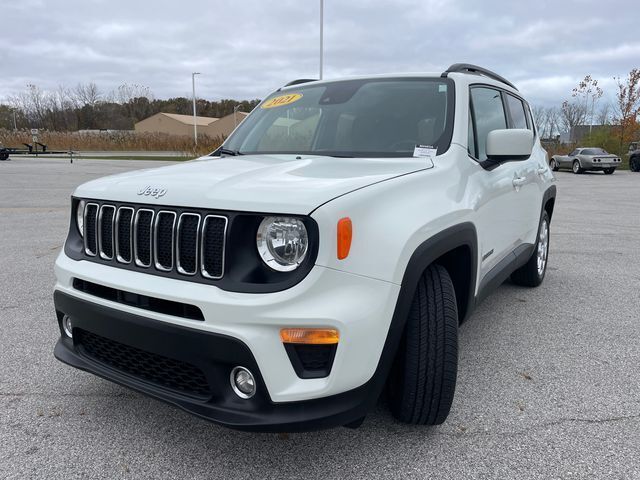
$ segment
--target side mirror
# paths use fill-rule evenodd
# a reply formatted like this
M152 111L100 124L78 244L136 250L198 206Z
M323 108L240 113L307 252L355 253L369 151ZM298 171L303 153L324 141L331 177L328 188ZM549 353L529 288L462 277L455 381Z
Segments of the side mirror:
M486 153L489 160L501 162L519 160L526 160L531 156L533 147L533 131L526 129L500 129L489 132L486 145Z

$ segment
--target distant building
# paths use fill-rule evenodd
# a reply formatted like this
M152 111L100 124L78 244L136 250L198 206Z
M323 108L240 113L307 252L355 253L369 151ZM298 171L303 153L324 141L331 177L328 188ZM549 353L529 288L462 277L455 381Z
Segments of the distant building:
M154 132L165 133L175 135L193 135L194 129L194 117L190 115L185 115L160 112L136 123L134 127L136 132ZM233 130L248 114L244 112L236 112L220 118L196 116L195 121L197 128L198 134L205 134L211 137L228 137Z
M610 125L577 125L572 127L569 133L569 135L566 143L580 143L584 137L588 136L590 132L593 134L603 130L608 132L611 127Z

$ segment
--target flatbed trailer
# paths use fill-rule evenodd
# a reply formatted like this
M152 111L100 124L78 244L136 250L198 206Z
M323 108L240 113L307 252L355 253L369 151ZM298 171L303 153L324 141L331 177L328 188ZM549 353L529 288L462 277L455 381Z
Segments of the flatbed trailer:
M44 153L49 154L64 154L69 153L68 151L54 150L49 150L47 145L43 144L39 142L34 142L34 144L23 143L24 147L7 147L0 145L0 161L7 160L10 155L28 155Z

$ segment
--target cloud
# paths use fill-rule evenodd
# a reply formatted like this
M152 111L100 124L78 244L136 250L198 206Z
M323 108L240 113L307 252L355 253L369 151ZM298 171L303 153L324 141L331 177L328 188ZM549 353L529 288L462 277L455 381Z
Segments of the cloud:
M601 48L594 50L577 50L547 55L544 58L545 60L553 63L565 65L570 64L581 64L585 62L591 62L595 63L624 61L631 58L640 59L640 43L624 43L617 46Z
M197 81L198 95L211 99L230 98L260 98L293 79L318 77L318 24L319 0L281 0L273 3L260 0L195 0L188 2L166 2L110 0L23 0L2 5L3 27L0 31L0 99L22 90L27 82L48 90L94 80L105 93L126 82L147 85L160 98L191 95L191 71L202 72ZM569 95L573 85L587 74L603 79L624 75L638 65L640 52L633 15L619 15L630 7L624 0L610 0L606 7L594 0L567 2L544 0L533 3L459 0L352 0L348 2L325 0L325 77L396 72L440 71L456 61L481 64L516 82L534 103L557 104ZM37 28L23 28L26 21Z

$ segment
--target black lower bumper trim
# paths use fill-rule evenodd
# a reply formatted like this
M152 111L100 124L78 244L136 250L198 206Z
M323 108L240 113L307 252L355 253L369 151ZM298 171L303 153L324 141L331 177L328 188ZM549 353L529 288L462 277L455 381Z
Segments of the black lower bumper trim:
M54 298L59 324L65 314L70 316L74 327L74 339L67 338L60 324L61 336L54 350L55 357L65 363L177 406L193 414L232 428L256 431L289 432L314 430L349 424L362 418L375 403L385 380L377 375L365 385L350 391L324 398L296 402L276 403L272 402L255 360L247 346L235 338L165 323L86 301L56 290ZM139 376L136 369L119 368L119 363L101 361L99 357L87 355L82 343L83 331L152 355L165 357L175 362L183 362L203 372L211 394L205 397L196 397L154 381L154 376ZM255 396L248 400L237 398L229 383L229 372L236 365L244 366L253 372L258 386Z

